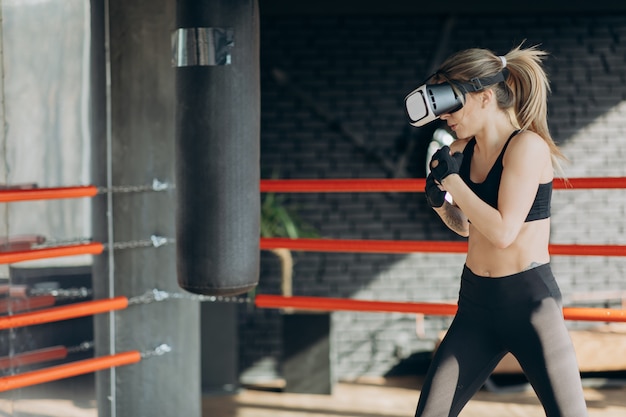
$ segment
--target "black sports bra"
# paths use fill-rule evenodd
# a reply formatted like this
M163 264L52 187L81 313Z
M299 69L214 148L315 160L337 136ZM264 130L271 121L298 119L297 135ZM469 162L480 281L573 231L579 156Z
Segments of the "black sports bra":
M459 174L464 181L475 194L491 206L497 209L498 196L503 166L503 158L510 141L520 131L515 131L507 140L500 154L483 182L479 183L472 182L470 178L470 172L471 162L476 141L473 137L467 144L463 152L464 157L460 169ZM553 185L552 187L552 181L548 183L540 184L534 201L525 221L527 222L549 218L551 214L550 209L550 205Z

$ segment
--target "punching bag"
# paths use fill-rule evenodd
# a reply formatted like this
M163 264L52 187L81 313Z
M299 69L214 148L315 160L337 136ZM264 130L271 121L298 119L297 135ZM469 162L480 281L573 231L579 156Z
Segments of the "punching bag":
M209 1L177 0L176 30L172 34L173 64L176 83L176 225L177 277L180 287L192 293L226 296L241 294L255 287L258 283L260 251L260 116L259 17L257 0L213 0Z

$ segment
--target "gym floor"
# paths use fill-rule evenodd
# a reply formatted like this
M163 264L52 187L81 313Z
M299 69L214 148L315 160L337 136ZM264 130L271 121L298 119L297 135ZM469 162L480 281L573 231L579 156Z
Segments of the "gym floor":
M352 382L341 382L335 385L331 395L294 394L257 389L244 389L234 395L208 396L203 397L203 417L406 417L413 416L418 398L421 381L421 377L397 377L386 379L369 379ZM461 417L546 417L532 389L528 389L515 392L491 392L484 390L479 392L461 413ZM585 397L587 401L590 417L626 417L626 384L613 384L602 388L585 387ZM603 381L594 381L594 386L600 385Z
M294 394L281 392L271 387L247 387L232 395L205 395L202 399L202 417L413 417L422 377L404 377L364 379L352 382L341 382L335 385L331 395ZM92 378L84 376L21 390L19 394L8 392L0 394L0 416L41 417L97 417L97 412ZM485 390L480 391L462 412L461 417L545 417L544 412L531 389L512 392L492 392ZM590 417L626 417L626 382L609 380L585 380L585 393Z

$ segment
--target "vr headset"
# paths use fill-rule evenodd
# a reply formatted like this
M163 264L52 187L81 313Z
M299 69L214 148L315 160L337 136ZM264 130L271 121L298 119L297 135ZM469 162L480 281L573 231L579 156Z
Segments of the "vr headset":
M443 114L456 112L462 108L464 104L466 94L470 92L478 92L489 86L505 81L508 74L508 69L504 69L492 77L478 78L474 78L467 82L460 82L454 81L435 84L424 84L407 95L405 99L405 106L411 125L418 127L423 126L437 119ZM434 74L426 79L428 80L434 76Z

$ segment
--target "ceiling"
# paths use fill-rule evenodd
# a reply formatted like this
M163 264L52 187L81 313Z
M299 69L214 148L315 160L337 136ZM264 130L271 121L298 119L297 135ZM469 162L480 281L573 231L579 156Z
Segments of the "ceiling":
M509 13L513 12L526 13L566 13L579 12L583 13L596 12L604 13L609 12L626 12L626 1L620 0L527 0L523 1L497 0L449 0L443 1L433 0L429 1L421 0L301 0L259 0L260 14L272 15L316 14L320 15L357 14L430 14Z

